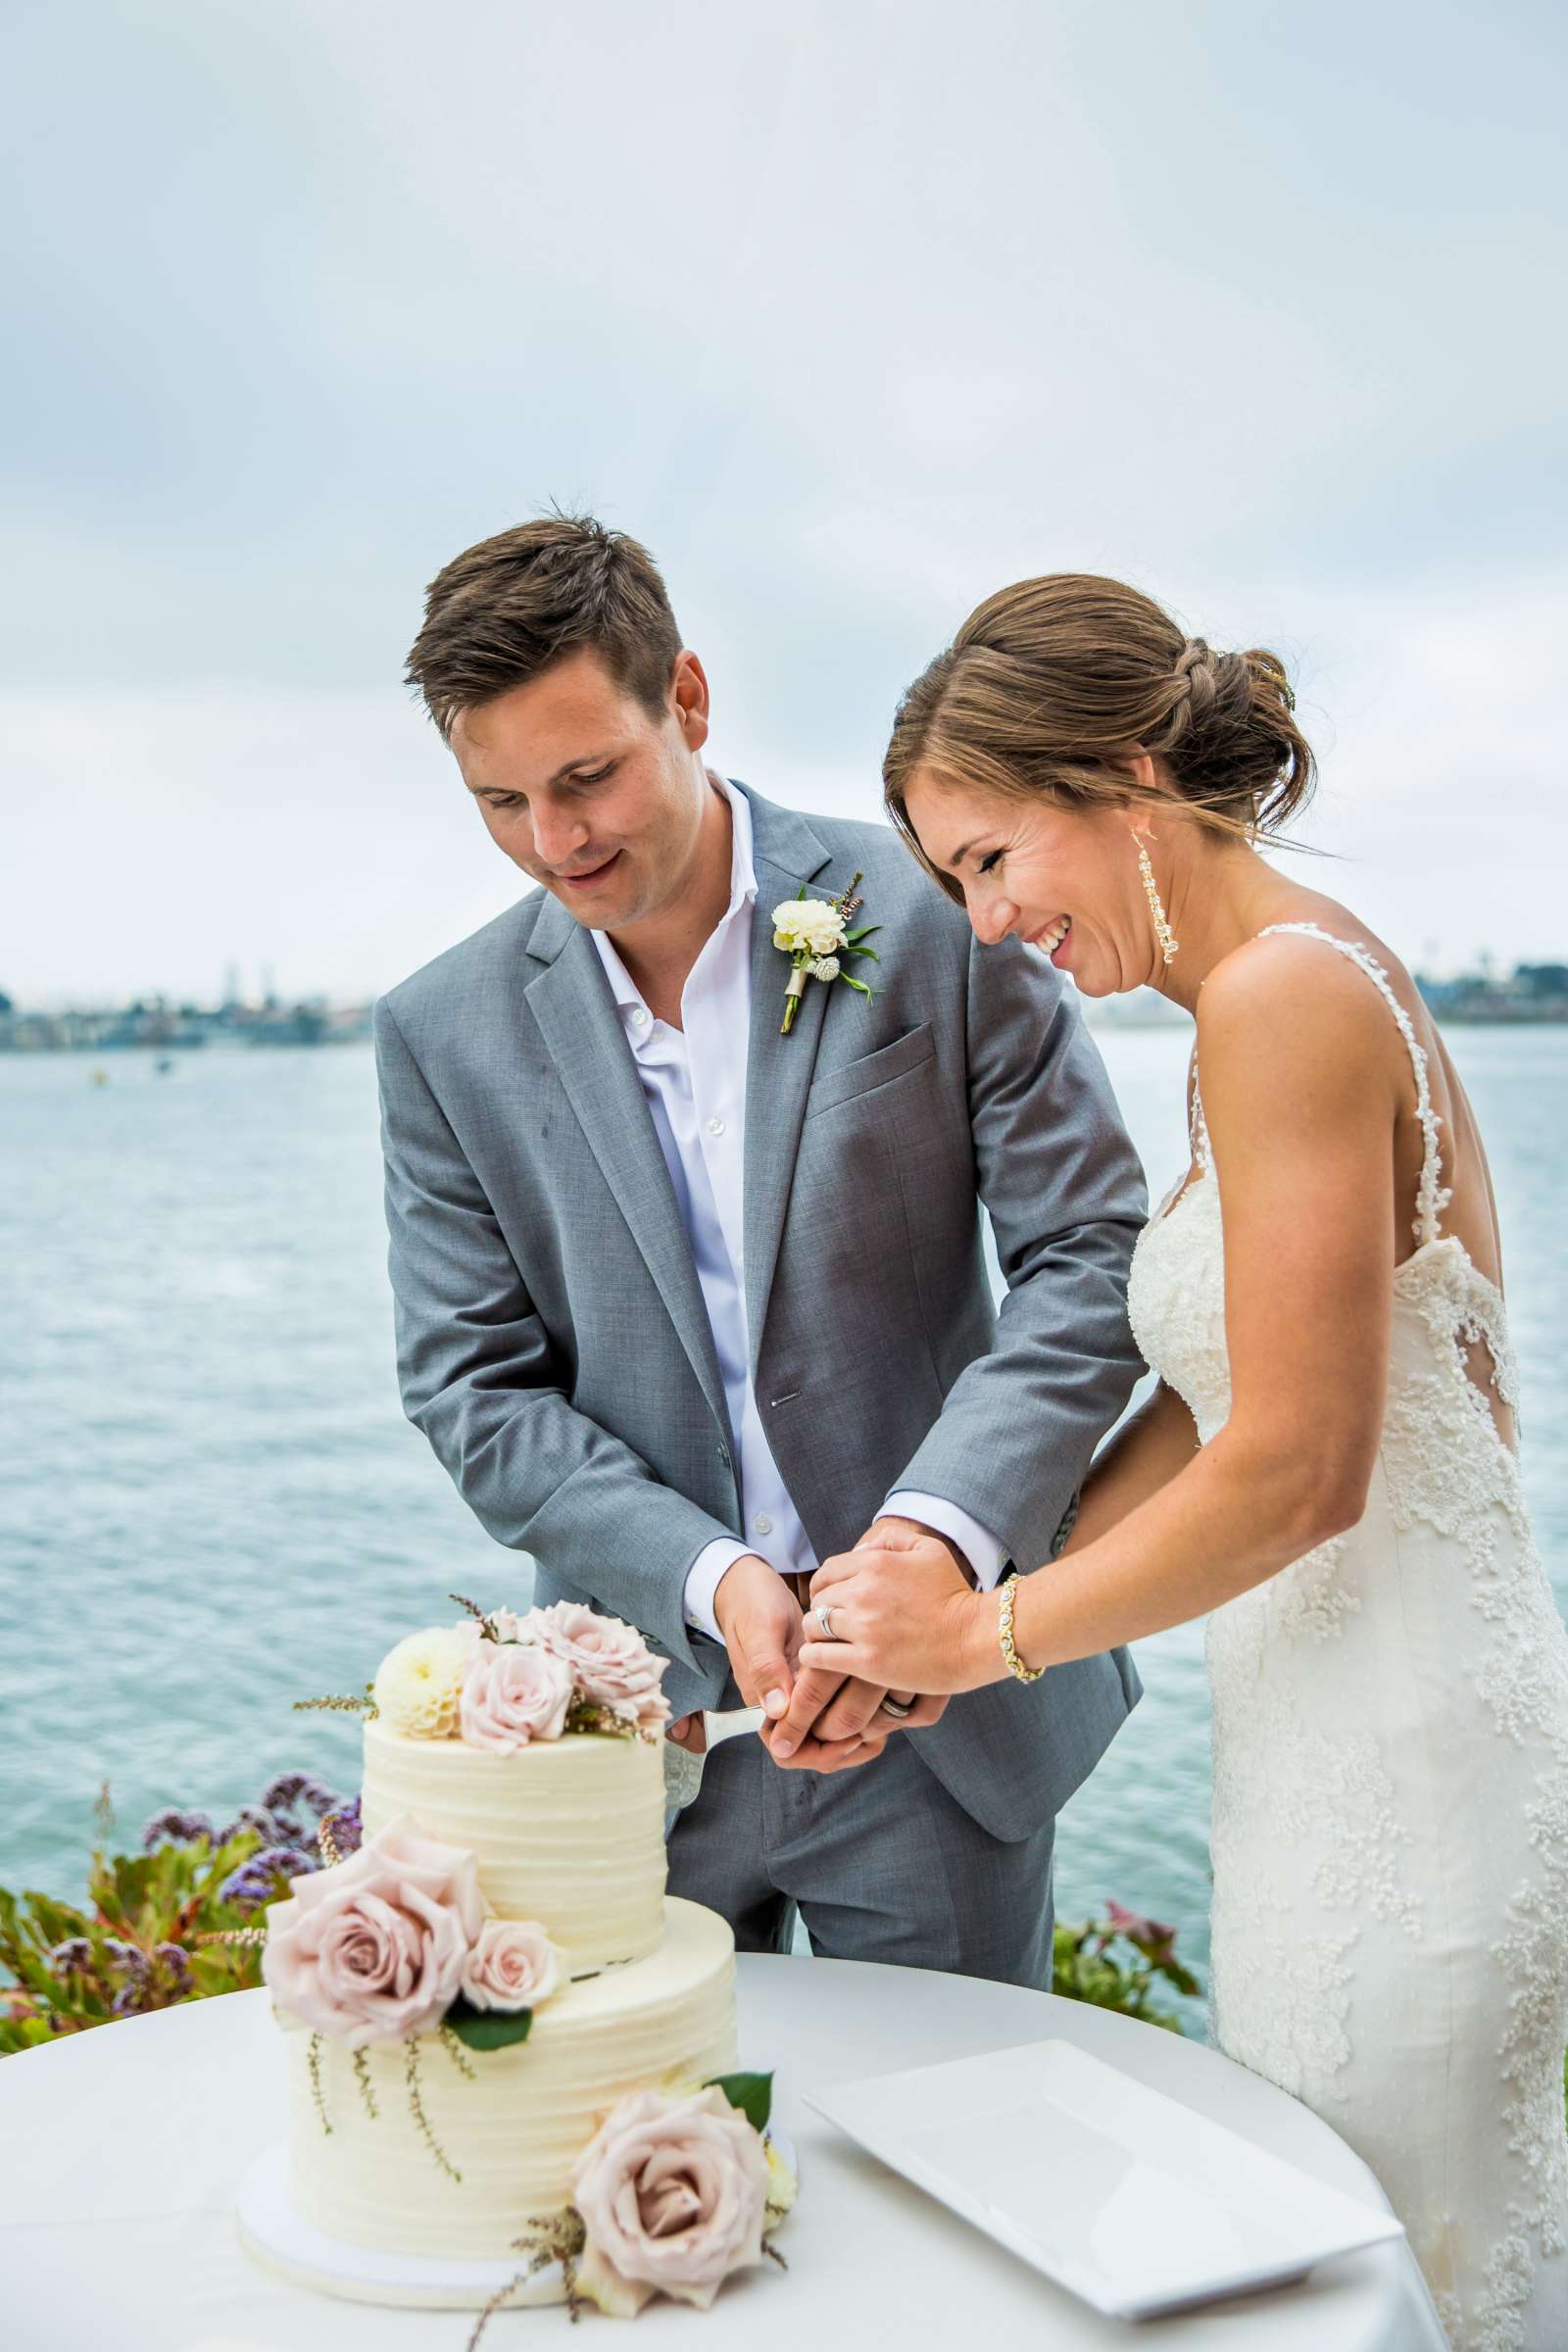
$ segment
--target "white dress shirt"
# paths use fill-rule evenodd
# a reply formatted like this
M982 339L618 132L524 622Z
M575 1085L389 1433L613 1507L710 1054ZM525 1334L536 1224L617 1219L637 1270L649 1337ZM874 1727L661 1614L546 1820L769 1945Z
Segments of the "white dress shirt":
M781 1572L811 1574L818 1564L763 1434L751 1376L751 1348L745 1301L743 1200L746 1088L751 1010L752 915L757 897L751 809L743 794L715 775L732 814L731 887L728 907L692 966L681 995L681 1030L653 1016L606 932L590 933L612 986L676 1198L710 1320L729 1412L747 1541L720 1539L706 1546L687 1573L683 1608L688 1624L721 1642L714 1610L716 1587L735 1559L757 1553ZM922 1522L958 1544L983 1588L997 1583L1003 1563L1002 1544L963 1510L943 1497L898 1490L882 1509Z

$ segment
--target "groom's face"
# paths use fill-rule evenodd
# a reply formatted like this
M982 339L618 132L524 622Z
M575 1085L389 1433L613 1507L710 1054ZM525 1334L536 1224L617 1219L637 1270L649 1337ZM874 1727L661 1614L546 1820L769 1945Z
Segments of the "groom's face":
M563 658L535 678L457 715L450 740L466 785L497 847L590 928L618 932L669 907L687 885L698 856L698 838L709 791L698 754L708 735L708 686L698 658L685 651L677 658L664 707L656 714L615 680L597 652L585 648Z

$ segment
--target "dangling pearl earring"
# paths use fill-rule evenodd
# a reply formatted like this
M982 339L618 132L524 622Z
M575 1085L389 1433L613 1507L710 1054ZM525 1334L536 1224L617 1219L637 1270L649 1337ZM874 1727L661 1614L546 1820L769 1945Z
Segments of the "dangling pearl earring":
M1172 932L1157 888L1145 841L1135 832L1134 836L1144 885L1149 902L1153 926L1166 966L1171 963L1179 950L1179 943Z

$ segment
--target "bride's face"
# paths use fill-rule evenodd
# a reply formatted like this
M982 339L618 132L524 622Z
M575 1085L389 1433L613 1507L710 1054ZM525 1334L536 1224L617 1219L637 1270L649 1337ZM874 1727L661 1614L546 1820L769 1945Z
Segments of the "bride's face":
M907 815L926 857L961 884L966 909L977 938L990 945L1011 935L1043 949L1056 968L1070 972L1081 993L1099 998L1152 984L1159 957L1140 870L1134 825L1149 826L1142 804L1081 809L998 795L985 789L935 783L917 771L906 792ZM1157 818L1147 838L1157 843L1152 854L1159 868Z

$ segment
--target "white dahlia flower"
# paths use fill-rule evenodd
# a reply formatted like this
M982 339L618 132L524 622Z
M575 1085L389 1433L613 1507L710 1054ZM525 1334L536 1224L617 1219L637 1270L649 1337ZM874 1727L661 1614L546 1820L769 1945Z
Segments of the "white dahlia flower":
M387 1727L407 1737L433 1740L459 1737L459 1698L465 1671L473 1646L471 1632L459 1627L430 1628L405 1638L385 1656L375 1678L372 1697Z

